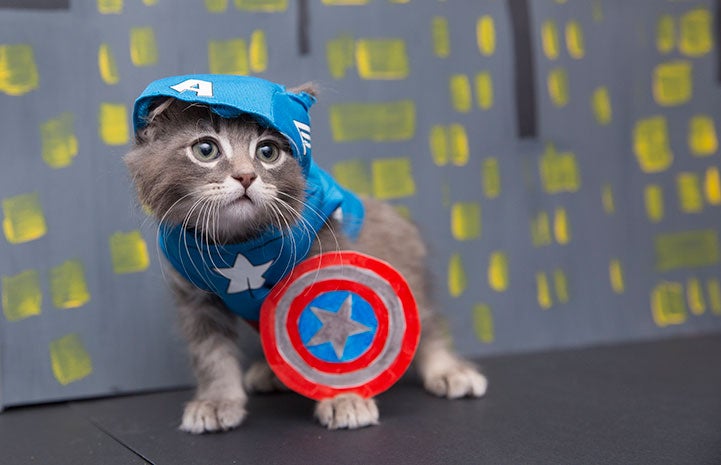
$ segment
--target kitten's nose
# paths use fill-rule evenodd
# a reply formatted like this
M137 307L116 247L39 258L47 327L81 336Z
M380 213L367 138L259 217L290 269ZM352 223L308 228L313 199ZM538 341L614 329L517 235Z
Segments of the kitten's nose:
M236 175L233 176L233 178L240 182L242 186L246 189L250 186L257 177L256 173L252 172L250 173L244 173Z

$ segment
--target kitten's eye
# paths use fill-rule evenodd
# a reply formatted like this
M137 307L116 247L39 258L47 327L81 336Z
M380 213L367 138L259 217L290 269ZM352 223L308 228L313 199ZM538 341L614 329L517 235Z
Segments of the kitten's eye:
M274 163L279 160L281 152L277 145L273 143L269 142L261 142L256 148L255 156L262 162L267 163Z
M192 147L192 152L196 159L202 162L210 162L215 160L220 156L220 152L217 144L212 141L208 140L202 140L195 143Z

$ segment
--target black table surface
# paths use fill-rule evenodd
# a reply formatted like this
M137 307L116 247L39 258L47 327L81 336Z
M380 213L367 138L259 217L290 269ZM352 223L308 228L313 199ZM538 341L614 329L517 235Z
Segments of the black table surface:
M249 414L241 428L225 433L195 436L177 431L182 406L193 395L190 389L9 409L0 414L0 464L125 464L146 463L169 464L469 464L721 464L721 334L640 343L488 358L478 361L489 378L489 391L483 399L447 401L425 393L412 373L379 398L381 425L353 431L327 431L312 420L313 402L290 392L250 397Z

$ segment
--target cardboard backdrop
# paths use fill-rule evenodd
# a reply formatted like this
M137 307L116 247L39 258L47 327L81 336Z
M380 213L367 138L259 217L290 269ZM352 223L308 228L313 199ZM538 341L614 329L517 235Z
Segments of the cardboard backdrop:
M585 1L297 0L171 0L23 1L0 0L0 199L2 203L0 353L0 406L177 386L191 383L184 347L174 325L174 311L160 270L154 223L138 208L121 157L129 148L131 103L149 81L166 75L204 72L250 74L293 85L314 79L323 93L312 111L314 157L347 187L387 200L418 223L429 243L436 298L459 351L474 356L665 337L721 330L721 273L719 243L721 203L718 139L721 103L715 2L593 0Z

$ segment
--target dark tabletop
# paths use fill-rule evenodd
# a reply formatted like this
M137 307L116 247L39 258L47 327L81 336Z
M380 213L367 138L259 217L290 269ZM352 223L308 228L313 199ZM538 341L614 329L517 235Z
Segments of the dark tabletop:
M312 420L313 402L291 393L250 397L248 418L239 429L221 434L194 436L177 431L182 405L193 395L191 390L184 390L11 409L0 414L0 464L128 464L141 463L174 464L383 464L675 464L721 464L721 335L625 345L488 358L479 361L489 379L489 391L484 399L448 401L430 396L422 390L413 374L379 397L381 425L354 431L326 431Z

